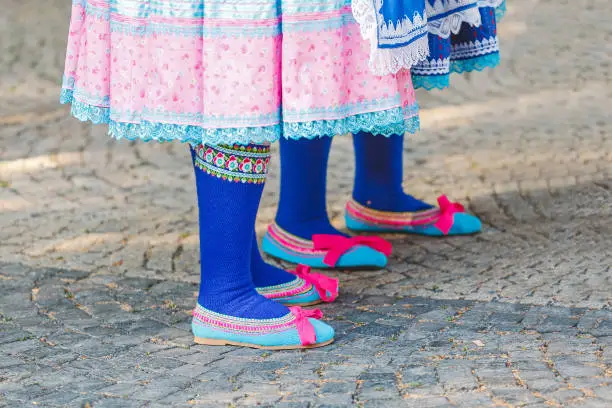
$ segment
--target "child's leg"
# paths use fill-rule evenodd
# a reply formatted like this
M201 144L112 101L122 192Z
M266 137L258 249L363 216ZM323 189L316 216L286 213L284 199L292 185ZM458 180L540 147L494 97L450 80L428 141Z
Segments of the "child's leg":
M346 236L332 226L328 217L326 206L326 183L328 160L332 139L328 137L314 139L288 140L280 139L281 167L281 184L279 205L276 217L276 224L285 231L299 238L310 240L314 234L330 234Z
M402 185L403 173L403 134L389 137L375 136L369 133L362 132L354 135L354 141L356 168L353 198L347 205L346 219L347 227L356 231L381 232L401 232L435 236L472 234L481 230L481 223L475 216L466 213L460 205L449 201L443 196L439 198L439 209L404 192Z
M235 344L262 347L300 347L304 345L297 320L305 318L302 312L295 310L291 311L281 304L272 301L257 293L251 277L251 259L253 240L253 229L265 179L267 161L269 157L269 148L265 146L250 145L243 147L214 147L200 146L191 152L194 162L199 212L201 270L200 292L192 326L197 342L205 344ZM319 321L309 320L317 338L313 344L325 343L333 338L333 330Z
M273 256L294 263L299 263L318 268L338 267L343 268L376 268L385 267L387 260L385 253L389 253L388 244L377 238L362 239L358 237L351 238L335 229L330 223L326 208L326 181L328 158L332 139L324 137L310 140L280 140L281 162L281 186L279 206L275 224L270 227L263 241L263 250Z
M375 210L399 212L410 212L426 210L433 207L405 193L402 186L403 174L403 151L404 135L396 135L388 137L380 136L375 136L369 133L361 132L353 136L356 170L353 191L353 198L359 203Z
M246 172L240 172L239 166L245 167L245 160L256 161L255 157L245 155L241 156L239 150L232 151L232 148L199 147L203 159L196 154L194 158L199 214L201 279L198 303L205 308L221 314L228 314L239 317L263 319L280 317L288 313L286 308L270 301L257 294L251 276L251 252L253 236L252 232L263 188L264 174L250 174ZM228 179L229 174L235 175L237 178ZM212 164L206 160L206 156L212 160ZM234 170L223 173L230 167Z

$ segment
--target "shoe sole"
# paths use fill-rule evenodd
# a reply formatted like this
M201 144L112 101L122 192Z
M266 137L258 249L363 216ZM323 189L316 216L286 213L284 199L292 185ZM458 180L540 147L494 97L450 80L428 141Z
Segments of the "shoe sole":
M334 339L329 340L325 342L306 346L301 345L289 346L263 346L254 344L230 341L230 340L213 339L196 337L194 339L195 343L200 345L221 346L238 346L252 348L256 349L271 350L284 350L307 349L322 347L333 343Z

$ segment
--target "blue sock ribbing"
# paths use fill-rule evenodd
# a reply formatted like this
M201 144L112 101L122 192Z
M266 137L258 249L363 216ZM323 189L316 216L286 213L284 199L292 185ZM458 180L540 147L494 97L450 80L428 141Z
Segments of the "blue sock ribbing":
M379 211L404 212L411 212L425 210L433 207L405 193L402 186L403 168L403 135L396 135L389 137L375 136L370 133L361 132L353 135L356 168L353 194L353 198L360 204Z
M329 221L326 206L326 182L328 158L331 145L331 138L326 137L309 140L291 140L281 139L280 143L281 163L281 184L279 204L275 222L286 231L301 238L310 240L313 234L330 234L347 236L334 228Z
M262 192L269 149L264 146L250 145L245 147L235 146L231 147L223 146L217 147L199 146L191 152L194 162L199 214L201 271L201 281L198 303L206 309L223 314L242 318L265 319L281 317L289 313L287 308L265 298L257 293L251 277L251 260L255 220Z

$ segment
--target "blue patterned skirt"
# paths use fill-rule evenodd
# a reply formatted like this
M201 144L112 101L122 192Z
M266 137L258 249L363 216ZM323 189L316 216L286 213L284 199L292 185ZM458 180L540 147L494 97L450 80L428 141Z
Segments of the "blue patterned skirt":
M430 53L429 57L412 67L411 71L415 88L436 89L442 89L449 86L451 73L459 73L484 70L484 68L497 66L500 62L499 45L497 33L497 22L505 12L505 0L480 0L476 1L454 0L428 0L428 19L429 31L428 36ZM447 6L443 10L440 6L441 2Z

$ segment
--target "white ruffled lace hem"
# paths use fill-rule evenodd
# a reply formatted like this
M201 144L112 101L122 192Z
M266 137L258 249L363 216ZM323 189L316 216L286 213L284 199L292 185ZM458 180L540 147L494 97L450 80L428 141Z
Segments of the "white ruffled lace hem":
M381 33L391 34L398 33L398 35L411 33L416 39L404 46L393 48L378 48L378 21L377 16L382 5L382 0L352 0L352 13L359 26L362 37L370 43L370 55L369 66L374 75L382 75L394 74L403 69L409 69L429 56L429 46L427 38L427 18L416 13L411 21L406 19L396 27L391 23L381 28Z
M436 35L442 38L449 38L451 34L458 34L464 22L476 28L482 24L480 11L477 5L478 0L450 0L446 3L441 0L436 0L433 5L425 1L428 24L427 24L429 33ZM484 0L487 1L499 1L497 0ZM441 15L446 15L443 17L437 18Z

